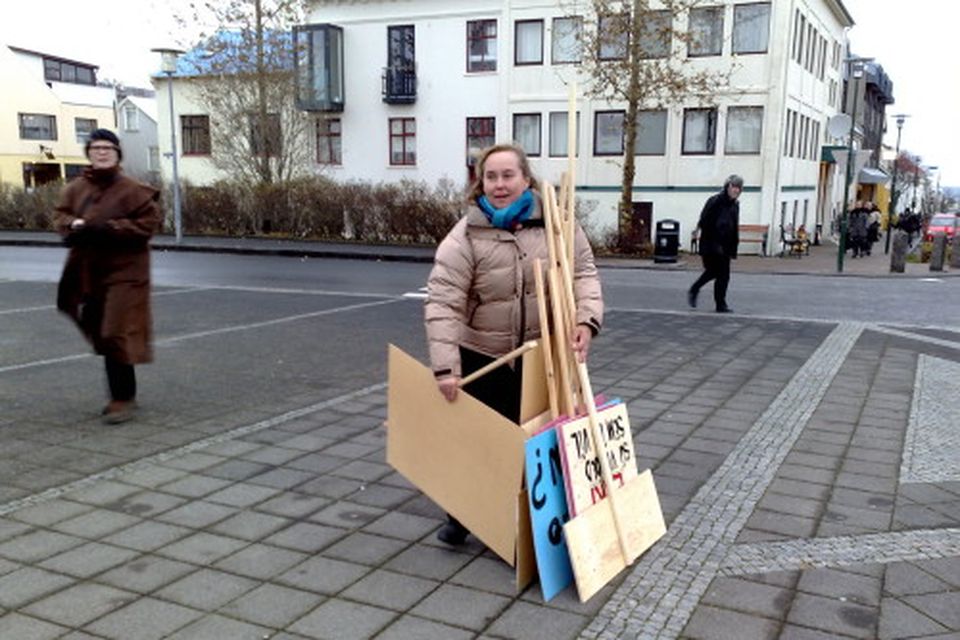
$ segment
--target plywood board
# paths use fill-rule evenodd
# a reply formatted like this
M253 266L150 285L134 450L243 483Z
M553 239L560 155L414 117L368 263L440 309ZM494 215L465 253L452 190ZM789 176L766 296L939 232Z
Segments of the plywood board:
M606 494L599 460L593 446L589 418L585 416L557 426L566 482L567 503L572 519L604 498ZM603 437L602 449L606 456L614 482L620 487L638 475L633 440L626 405L621 402L616 402L598 411L598 416Z
M395 346L390 344L387 432L387 461L442 508L457 518L478 538L511 566L516 565L516 552L518 495L522 489L525 433L516 425L462 390L454 402L449 402L439 393L432 371Z

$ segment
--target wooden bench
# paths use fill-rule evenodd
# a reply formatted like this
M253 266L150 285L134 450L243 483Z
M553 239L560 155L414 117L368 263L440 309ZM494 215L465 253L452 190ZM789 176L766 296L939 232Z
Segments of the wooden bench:
M741 247L746 243L750 244L754 243L759 244L759 249L758 253L763 256L767 256L767 245L769 225L751 224L742 224L738 226L739 238L739 242Z

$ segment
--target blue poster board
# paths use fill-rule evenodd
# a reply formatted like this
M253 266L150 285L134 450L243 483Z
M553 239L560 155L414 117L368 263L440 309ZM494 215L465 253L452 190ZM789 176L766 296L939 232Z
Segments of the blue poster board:
M538 571L544 600L548 601L573 582L573 572L563 533L563 525L569 519L559 446L555 429L550 428L528 439L525 444L525 471L530 507L532 533Z

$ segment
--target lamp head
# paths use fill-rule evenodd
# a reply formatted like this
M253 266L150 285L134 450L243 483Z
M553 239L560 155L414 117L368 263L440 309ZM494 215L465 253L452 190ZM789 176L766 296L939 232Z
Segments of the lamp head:
M171 75L176 72L177 66L177 58L185 52L183 50L174 48L165 48L164 47L151 49L151 51L161 54L161 70L166 74Z

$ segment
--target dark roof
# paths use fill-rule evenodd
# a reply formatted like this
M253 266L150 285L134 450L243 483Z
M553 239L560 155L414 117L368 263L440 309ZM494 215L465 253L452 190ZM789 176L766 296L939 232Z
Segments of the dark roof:
M224 73L229 74L252 73L256 70L255 47L255 35L253 31L220 31L186 52L178 58L176 71L173 77L198 77L207 75ZM293 71L292 42L291 32L272 30L265 33L264 42L268 68L275 70ZM165 77L164 73L156 73L153 77Z
M72 59L20 47L8 45L8 48L13 51L34 55L49 59L76 65L93 69L99 69L99 65L97 65Z

